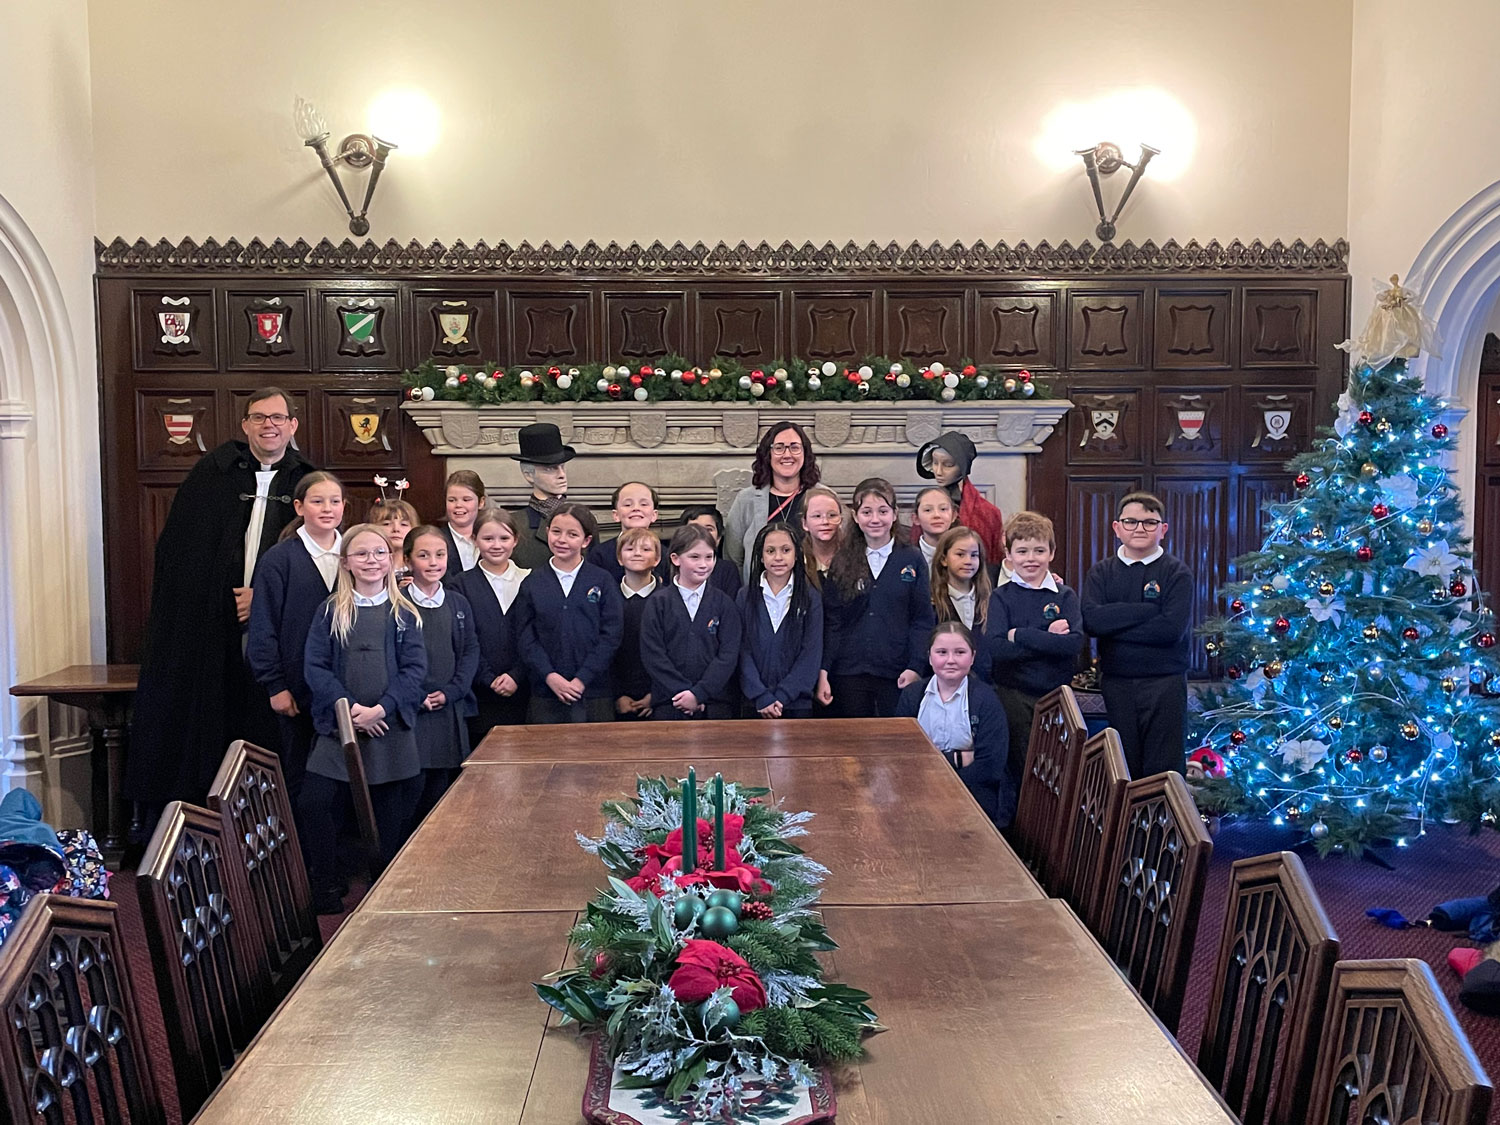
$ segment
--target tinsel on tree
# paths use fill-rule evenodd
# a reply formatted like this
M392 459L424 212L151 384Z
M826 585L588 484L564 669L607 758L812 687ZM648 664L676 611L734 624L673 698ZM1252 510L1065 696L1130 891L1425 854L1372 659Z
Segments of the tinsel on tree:
M1441 459L1456 443L1442 416L1446 405L1426 393L1406 362L1430 345L1430 329L1407 291L1392 279L1363 335L1346 345L1355 363L1332 429L1324 427L1314 449L1291 460L1293 498L1266 506L1264 545L1236 561L1237 580L1221 592L1227 614L1203 626L1208 651L1222 661L1226 680L1203 696L1192 743L1209 776L1199 795L1204 808L1258 814L1304 830L1322 853L1341 846L1353 852L1382 839L1404 844L1433 816L1493 825L1500 808L1500 701L1497 697L1496 623L1476 582L1458 491Z

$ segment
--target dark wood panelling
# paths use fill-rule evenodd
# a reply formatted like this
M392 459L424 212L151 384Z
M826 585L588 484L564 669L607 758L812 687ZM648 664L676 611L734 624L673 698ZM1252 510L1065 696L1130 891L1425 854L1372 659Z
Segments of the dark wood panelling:
M876 339L874 313L875 295L873 290L853 291L814 291L794 293L791 300L792 348L794 356L821 360L830 359L836 362L849 362L884 350L882 343Z
M1241 365L1247 368L1270 367L1307 367L1316 365L1315 348L1317 344L1331 345L1337 341L1318 341L1316 332L1318 295L1316 291L1285 289L1246 289L1244 296L1244 329L1241 336Z
M1482 350L1475 410L1478 415L1473 421L1479 442L1476 463L1473 541L1474 563L1480 587L1493 598L1500 581L1500 337L1488 333Z
M693 358L701 362L716 356L728 357L747 363L772 360L786 355L788 334L783 317L783 300L777 292L746 292L738 293L704 290L696 299L697 321L695 336L698 346Z
M1111 388L1106 390L1081 387L1071 395L1075 407L1066 417L1068 438L1066 456L1069 465L1110 465L1142 463L1148 452L1142 448L1141 432L1142 420L1149 403L1149 394L1136 387Z
M398 394L332 391L322 394L324 435L324 466L335 471L367 470L372 474L390 466L403 464L401 439L402 433L397 412L400 399Z
M1154 435L1154 459L1160 464L1201 463L1226 463L1228 459L1224 441L1229 395L1226 387L1174 387L1157 390Z
M886 349L893 354L920 360L946 359L957 356L971 356L974 351L967 324L965 294L961 291L946 293L925 293L889 288L886 293Z
M1197 370L1230 367L1230 355L1232 290L1226 289L1162 289L1157 292L1154 340L1154 366L1160 370Z
M1266 461L1283 462L1296 452L1310 448L1317 410L1312 389L1270 385L1247 384L1238 388L1240 404L1238 434L1239 439L1238 456L1248 462Z
M685 355L689 350L686 337L687 313L687 295L683 292L648 292L604 293L604 302L608 341L608 354L629 361L657 360L667 355Z
M1053 521L1060 531L1065 529L1054 566L1060 566L1064 579L1077 590L1081 590L1084 579L1093 563L1113 552L1117 545L1112 526L1119 500L1128 493L1142 487L1141 476L1096 477L1090 476L1075 476L1066 481L1065 519Z
M512 291L508 292L510 337L512 341L511 362L519 364L552 364L584 361L590 353L593 330L590 295L586 292Z
M140 371L212 371L218 368L216 310L213 290L196 287L138 290L133 295L134 316L134 366Z
M1155 490L1165 504L1168 527L1167 546L1173 554L1187 562L1193 576L1195 597L1191 623L1194 630L1214 612L1215 594L1227 577L1229 557L1228 541L1231 485L1227 477L1217 476L1157 477ZM1189 647L1192 671L1201 674L1208 672L1208 659L1201 643L1194 638Z
M1075 290L1069 293L1069 329L1068 360L1070 368L1080 370L1122 370L1139 369L1144 366L1146 328L1143 313L1143 290L1138 289L1105 291Z
M221 441L213 391L189 391L185 392L139 391L137 397L136 428L137 468L142 469L190 469L202 455Z
M305 288L290 289L267 287L251 290L229 290L226 295L227 369L233 371L309 371L313 363L308 333L309 317L309 297Z
M402 369L398 314L398 294L391 289L320 290L318 296L321 346L318 350L319 367L329 371L375 371L394 372Z
M978 293L977 344L975 355L978 362L1038 370L1054 369L1058 364L1059 338L1062 322L1057 310L1061 295L1060 291L1001 290L985 288Z
M1233 558L1259 548L1264 541L1265 520L1262 507L1267 503L1285 501L1293 492L1290 476L1284 472L1272 475L1246 474L1238 482L1238 502L1235 514L1236 524L1231 539L1231 575L1234 571Z
M494 290L473 292L438 290L415 290L412 294L413 324L410 337L414 344L414 364L430 358L442 363L475 363L493 360L501 354L499 297Z

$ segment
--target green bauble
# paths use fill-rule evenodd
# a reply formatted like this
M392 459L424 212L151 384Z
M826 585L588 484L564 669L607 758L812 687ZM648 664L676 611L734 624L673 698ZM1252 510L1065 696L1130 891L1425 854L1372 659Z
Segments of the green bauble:
M706 905L702 899L695 895L688 894L679 899L674 908L673 917L674 924L677 929L686 929L706 911Z
M737 1004L731 999L726 999L723 1003L718 1017L713 1024L709 1024L707 1016L708 1000L699 1006L699 1013L707 1030L715 1026L722 1026L729 1030L737 1026L741 1018L741 1013Z
M741 916L743 900L742 895L738 892L725 889L719 889L710 894L707 900L708 908L721 907L727 909L738 918Z
M737 931L739 923L733 912L721 905L707 908L700 919L700 930L707 937L715 940L726 938Z

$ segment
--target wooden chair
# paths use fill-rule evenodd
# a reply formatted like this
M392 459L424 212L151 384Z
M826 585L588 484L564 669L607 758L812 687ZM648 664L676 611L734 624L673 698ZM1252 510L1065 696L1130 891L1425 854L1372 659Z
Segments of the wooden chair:
M1067 794L1075 779L1077 762L1086 734L1086 727L1072 690L1066 684L1042 697L1036 704L1016 813L1008 836L1013 847L1047 890L1053 894L1055 873L1049 868L1056 854L1057 842L1067 803Z
M1231 868L1225 920L1198 1060L1199 1067L1245 1125L1301 1125L1305 1121L1319 1039L1340 944L1299 858L1290 852L1282 852L1238 860Z
M353 724L348 699L341 698L336 702L335 710L358 831L372 881L380 873L382 852L378 828L357 734Z
M223 822L207 809L174 801L167 806L144 853L136 880L142 914L155 972L183 1118L193 1116L270 1012L271 978L267 949L258 929L243 868L225 850Z
M155 1125L164 1119L118 924L117 907L111 902L48 894L30 901L0 955L0 1007L4 1014L0 1043L0 1119L12 1122L95 1122Z
M1116 841L1126 786L1130 779L1117 731L1110 727L1084 742L1078 765L1076 782L1065 819L1056 881L1058 893L1091 928L1098 929L1106 877L1104 864Z
M1108 879L1102 929L1096 932L1100 942L1168 1030L1176 1031L1187 980L1212 844L1182 775L1171 771L1127 783L1120 830L1107 867Z
M231 745L210 789L209 803L224 825L225 839L232 842L245 873L258 929L268 953L275 997L284 996L323 945L312 903L308 877L279 760L274 753L239 739Z
M1328 1007L1306 1121L1318 1125L1344 1125L1345 1121L1379 1122L1391 1125L1483 1125L1488 1115L1493 1088L1425 961L1413 959L1338 962L1334 967Z

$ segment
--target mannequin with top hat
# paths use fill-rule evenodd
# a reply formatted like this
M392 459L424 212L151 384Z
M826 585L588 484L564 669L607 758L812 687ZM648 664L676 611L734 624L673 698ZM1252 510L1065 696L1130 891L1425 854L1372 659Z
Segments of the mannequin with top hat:
M982 541L986 557L998 561L1005 557L1002 513L996 506L982 496L968 479L977 451L973 441L960 431L949 431L921 447L917 456L917 474L947 489L957 509L957 523L975 532ZM914 522L912 530L914 541L920 534L920 529Z
M547 520L566 500L568 482L565 464L576 456L575 448L563 444L559 428L553 423L534 423L521 428L518 433L519 453L511 456L519 463L520 473L532 490L525 513L524 532L513 551L512 560L518 566L530 570L546 564L551 555L544 535Z

